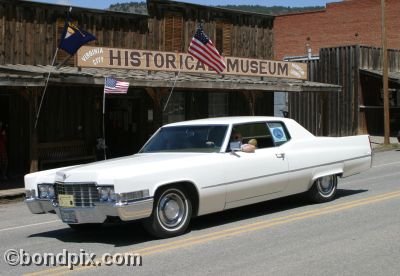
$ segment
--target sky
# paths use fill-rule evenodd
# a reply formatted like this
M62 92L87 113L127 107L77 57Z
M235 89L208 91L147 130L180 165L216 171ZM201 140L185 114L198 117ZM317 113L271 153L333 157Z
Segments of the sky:
M273 6L288 6L293 7L316 6L324 6L328 3L333 2L339 2L342 0L217 0L219 1L211 0L187 0L183 1L176 1L181 2L191 3L209 6L216 5L250 5ZM145 2L145 0L137 0L139 1L130 0L126 1L122 0L33 0L36 2L40 2L57 4L71 6L90 8L99 9L104 9L108 8L112 4L120 3L139 2Z

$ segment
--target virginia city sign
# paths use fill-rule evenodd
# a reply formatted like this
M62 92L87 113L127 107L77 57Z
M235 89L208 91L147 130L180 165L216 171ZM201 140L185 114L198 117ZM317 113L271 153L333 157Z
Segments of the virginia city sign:
M190 55L185 53L166 52L154 51L125 49L98 47L83 46L78 50L77 57L77 67L92 67L115 68L162 71L176 71L198 73L216 73ZM270 77L300 79L307 80L307 65L303 63L286 62L266 60L241 58L233 57L224 57L227 67L222 74L231 75L261 76Z

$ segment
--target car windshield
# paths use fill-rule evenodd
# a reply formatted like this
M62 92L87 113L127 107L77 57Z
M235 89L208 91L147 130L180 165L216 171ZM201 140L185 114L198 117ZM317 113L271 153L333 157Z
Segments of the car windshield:
M187 126L162 127L145 145L139 152L141 153L160 152L219 152L222 146L228 127L227 125L191 125Z

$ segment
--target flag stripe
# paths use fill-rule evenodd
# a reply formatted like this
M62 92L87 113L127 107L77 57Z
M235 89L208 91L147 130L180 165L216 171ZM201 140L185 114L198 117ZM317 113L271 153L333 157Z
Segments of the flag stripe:
M196 39L193 39L192 44L204 50L205 51L216 60L219 61L221 61L221 57L218 52L216 52L214 47L211 42L207 43L207 45L202 44L201 42Z
M218 62L222 65L223 65L224 69L226 67L225 63L223 59L216 49L214 45L213 45L211 41L210 42L210 43L206 45L208 49L214 52L214 57L216 57Z
M189 46L188 53L195 57L202 63L206 65L210 68L214 70L218 73L224 72L226 65L223 58L215 47L212 42L204 33L200 26L196 31L196 32Z
M221 72L220 68L219 68L213 64L212 63L208 63L208 61L202 58L204 57L202 56L192 52L191 54L195 57L202 63L206 65L215 71L219 72L220 70Z
M193 43L191 49L189 49L189 53L193 52L197 52L200 55L204 55L206 59L213 63L214 65L218 67L220 71L223 71L225 67L225 65L221 60L219 54L218 56L214 53L206 46L206 47L200 42L196 40L193 40L192 43Z
M223 70L216 64L210 60L205 57L205 56L201 51L193 50L189 52L189 53L198 59L203 63L208 66L213 68L214 69L218 69L215 71L219 71Z
M204 54L205 56L216 64L218 63L222 69L220 70L222 71L224 69L225 65L221 60L221 56L217 53L211 50L212 46L209 47L208 45L204 46L201 42L195 39L194 38L192 47L197 50L200 54Z
M128 90L129 86L129 82L127 82L119 81L112 77L107 77L105 78L104 93L109 94L126 94Z
M210 67L214 70L218 72L224 70L209 60L203 57L205 56L197 52L193 51L190 51L192 52L188 52L191 54L204 64Z

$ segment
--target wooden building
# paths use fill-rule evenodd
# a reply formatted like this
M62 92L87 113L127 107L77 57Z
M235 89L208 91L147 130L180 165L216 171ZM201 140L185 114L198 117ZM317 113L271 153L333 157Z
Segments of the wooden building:
M343 88L341 93L331 94L303 93L289 94L289 109L290 117L296 119L314 133L319 135L342 136L360 134L366 134L382 136L384 132L383 103L382 62L382 49L368 46L353 45L340 47L324 48L319 51L319 59L308 61L309 71L309 80L339 85ZM390 121L391 136L396 136L400 128L400 50L388 50L389 69ZM307 107L309 112L303 112L301 107Z
M102 111L104 76L111 76L128 81L130 85L127 95L106 96L105 134L109 157L131 154L137 151L151 134L161 125L169 122L206 117L238 115L273 115L273 93L264 92L282 91L308 93L336 93L340 91L340 86L308 81L273 77L181 73L110 68L78 68L76 57L71 59L60 68L51 65L54 53L58 45L68 7L20 0L0 0L0 80L0 119L8 123L9 174L20 174L63 164L87 161L94 156L97 139L103 137L102 124ZM204 30L224 56L265 60L273 58L273 16L221 9L162 0L148 0L148 15L133 14L73 7L71 16L75 24L96 36L97 40L88 44L89 46L174 52L186 52L198 24L203 21ZM64 62L67 54L59 50L55 65ZM44 86L48 78L48 86L44 97ZM171 86L176 87L171 94Z
M276 59L297 60L302 59L309 63L309 80L342 85L342 93L334 95L300 94L289 94L288 99L291 118L296 118L315 133L323 135L350 135L360 133L368 133L372 135L384 135L384 127L382 93L382 57L380 48L382 44L382 0L349 0L329 3L322 10L284 14L276 17L274 23L274 53ZM398 30L400 26L399 14L400 10L400 0L385 0L386 35L387 47L393 49L389 51L390 90L390 127L392 136L396 136L400 128L399 110L400 106L400 92L398 88L399 62L400 34ZM311 112L308 114L301 111L301 107L309 106Z

